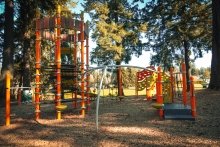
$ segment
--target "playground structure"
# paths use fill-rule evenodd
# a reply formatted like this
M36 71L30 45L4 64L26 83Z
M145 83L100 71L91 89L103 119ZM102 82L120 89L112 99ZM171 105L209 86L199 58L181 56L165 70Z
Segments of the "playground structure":
M99 109L100 93L102 85L103 79L106 73L107 67L123 67L123 66L143 69L144 70L138 73L137 74L137 81L145 81L143 82L136 82L136 93L138 90L138 86L142 85L141 90L143 86L144 87L146 88L146 92L148 92L148 90L152 90L155 88L154 81L156 78L156 99L157 103L152 103L152 106L157 109L158 109L158 113L160 117L164 117L165 120L171 119L186 120L195 120L196 114L196 106L194 88L194 84L193 77L190 77L190 94L191 106L187 105L186 83L186 72L185 63L182 63L182 93L183 97L182 98L183 104L174 104L175 79L174 78L173 73L174 75L172 67L170 70L170 76L169 76L162 72L161 68L159 66L157 71L155 71L154 67L149 66L151 67L145 68L136 66L120 65L97 67L98 68L103 68L104 70L100 83L98 91L98 94L96 106L96 132L98 132L98 115ZM149 80L144 80L147 76ZM120 90L118 94L121 94ZM147 93L147 99L149 99ZM165 82L161 80L163 80L164 78ZM121 87L118 88L121 89ZM147 88L150 87L150 89ZM152 74L155 73L157 74ZM164 95L163 93L164 90Z
M135 89L136 97L138 97L138 91L141 91L145 89L146 87L146 98L147 100L151 100L153 95L154 95L156 91L155 92L157 74L155 73L156 71L154 67L152 66L148 66L150 67L145 67L151 69L152 69L152 71L146 70L145 69L141 71L137 72L136 77Z
M70 88L70 91L75 94L73 99L75 109L77 106L77 94L81 94L81 115L84 116L85 114L85 109L90 110L89 88L90 90L89 81L89 72L91 71L89 68L89 47L88 38L89 34L88 29L88 25L84 23L83 14L81 16L81 20L75 20L70 18L66 18L60 15L60 8L58 5L56 16L47 18L40 18L40 13L37 9L36 16L36 59L35 66L36 70L35 87L35 119L40 119L40 108L41 86L41 76L43 73L44 67L41 66L41 45L40 47L41 38L47 39L55 42L55 52L54 65L50 69L54 72L54 77L55 81L54 85L56 94L55 99L56 118L61 120L61 113L66 107L65 105L61 105L62 89L62 82L65 83L61 79L68 75L73 81L73 87ZM144 69L144 71L137 73L138 81L142 81L136 84L137 88L141 89L144 87L146 88L147 96L147 100L152 99L152 95L156 90L156 97L157 103L154 105L157 106L160 117L164 117L166 119L175 119L173 116L169 118L165 114L174 112L177 108L182 110L183 109L190 113L192 117L187 119L195 119L196 114L195 107L195 98L193 84L193 79L192 79L190 91L191 95L191 107L187 105L186 92L186 87L185 64L183 64L182 69L182 83L183 105L171 105L174 101L174 77L171 69L170 77L162 72L159 66L157 71L151 66L146 68L134 66L125 65L127 67L131 67ZM80 84L80 90L78 89L77 84L78 83L77 79L78 75L77 66L77 54L76 50L77 42L81 42L81 48L80 77L81 75ZM8 101L10 101L10 84L6 83L6 124L10 124L10 102L8 107ZM61 55L63 50L63 53L72 52L73 54L73 65L65 65L61 64ZM116 66L110 66L98 67L91 70L103 68L104 70L102 78L99 87L97 101L96 106L97 116L98 114L98 108L99 104L100 94L102 83L103 78L106 73L107 67L118 67L120 71L120 67L124 65L118 65ZM61 48L61 41L72 42L74 43L74 48L73 53L70 48ZM74 34L61 34L61 28L69 29L74 31ZM86 40L86 71L85 73L84 58L84 40ZM119 72L119 88L122 89L121 72ZM121 90L117 93L119 93L119 98L122 97L122 92ZM184 119L179 117L181 115L176 115L178 119ZM54 32L49 32L50 29L54 29ZM186 118L185 111L183 116ZM85 81L86 83L86 91L85 88Z
M149 71L145 69L141 71L137 72L136 83L136 95L138 98L138 91L144 90L146 87L146 100L152 100L152 97L156 97L156 103L152 103L152 106L157 109L160 117L164 117L166 119L185 119L194 120L196 115L194 88L194 84L193 77L190 78L190 82L191 106L187 105L186 81L186 72L185 65L186 64L182 63L182 72L174 73L172 68L170 68L170 73L169 75L164 72L162 72L160 67L159 66L157 72L153 66L146 67L151 69L154 71ZM179 98L182 97L182 103L184 104L174 104L175 99Z
M41 66L41 45L40 47L41 38L51 41L55 42L54 59L54 65L48 68L55 72L53 77L54 79L55 94L55 98L56 118L61 120L61 111L66 107L62 105L61 106L62 89L65 85L62 85L63 79L65 76L72 77L67 80L73 79L73 86L68 88L71 92L75 93L73 99L75 104L74 105L75 109L77 106L77 94L80 93L81 95L81 113L83 117L85 114L85 109L90 110L89 91L89 81L90 75L85 73L85 67L86 66L86 71L90 70L89 69L89 37L88 24L84 22L84 17L82 12L81 15L81 20L76 20L71 18L67 18L60 15L61 11L60 6L58 6L56 15L52 17L40 18L40 12L38 9L36 12L36 60L35 64L36 72L35 77L36 75L35 88L35 119L40 119L40 108L41 86L41 81L40 77L46 68ZM72 53L73 57L73 65L65 65L61 64L61 56L62 52L65 53ZM80 71L77 71L77 42L81 42L81 58L80 67ZM73 51L69 48L61 48L61 41L67 42L74 43L74 47ZM75 33L69 34L61 34L61 28L70 30ZM84 40L86 40L86 65L85 65L84 61ZM81 77L80 81L81 81L80 85L81 89L79 90L77 86L78 84L77 78L79 74ZM54 32L50 32L51 29L54 29ZM85 81L86 83L86 90L85 87ZM85 102L87 103L87 108L86 106ZM84 79L86 75L86 80ZM80 74L77 73L80 72Z
M97 99L96 106L96 130L98 133L98 113L99 109L100 93L103 79L106 73L107 67L118 67L120 70L120 67L129 67L138 68L146 70L150 73L155 73L158 75L152 74L153 76L150 81L155 80L156 76L157 77L156 86L156 97L157 103L153 103L152 106L158 109L159 115L160 117L164 117L166 119L186 119L195 120L196 112L195 99L194 88L194 84L193 77L190 77L191 87L190 86L191 102L191 107L187 105L187 101L184 96L183 99L184 104L172 104L174 95L169 95L168 99L171 100L170 103L165 103L164 105L162 89L164 87L168 87L170 88L166 88L168 92L166 93L165 91L165 94L167 94L171 91L173 92L175 90L170 90L171 88L168 86L162 86L163 82L162 83L162 74L161 69L162 68L158 67L158 71L152 70L152 68L145 68L136 66L122 65L114 65L110 66L105 66L101 67L91 68L91 69L87 71L90 72L97 69L104 69L104 70L99 86ZM10 77L9 80L6 80L6 125L9 119L9 123L10 121L10 87ZM183 87L186 86L186 81L184 77L186 72L185 71L185 65L183 62L182 66L183 68L182 73L183 79L182 83L184 84L182 85L183 89L187 89ZM170 117L167 116L166 113L171 113L175 112L180 111L181 114L175 114L175 117L172 116ZM170 79L172 84L170 85L175 85L174 80L174 76L170 76ZM62 110L66 108L65 105L60 105L59 110ZM172 75L176 73L172 73L172 68L170 71L170 75ZM183 97L185 94L186 97L186 92L184 95L184 91L182 91L183 93ZM151 87L153 86L152 82L150 83ZM163 76L167 79L168 76ZM7 76L9 75L6 75L6 79L8 79ZM171 86L172 88L175 86ZM185 114L183 113L187 113L187 115ZM9 82L9 87L8 85Z

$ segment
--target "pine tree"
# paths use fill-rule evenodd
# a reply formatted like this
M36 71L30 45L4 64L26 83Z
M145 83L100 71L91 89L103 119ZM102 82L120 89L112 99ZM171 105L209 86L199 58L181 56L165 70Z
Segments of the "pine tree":
M207 51L211 50L211 15L211 7L210 0L200 0L202 1L187 0L183 1L167 0L168 1L160 0L157 1L153 0L151 2L147 3L145 8L143 8L143 14L148 14L143 16L143 18L148 21L149 27L148 40L149 38L149 45L155 53L151 58L151 64L162 65L166 71L174 64L179 64L179 66L181 62L186 62L186 66L187 74L186 72L187 81L189 81L190 72L190 62L192 61L189 56L193 53L195 58L202 57L203 51ZM187 91L189 91L189 83L187 83Z
M31 58L31 53L34 52L33 48L30 46L34 46L35 34L35 16L36 8L40 8L41 9L41 13L49 12L55 14L54 11L56 10L56 6L59 4L65 7L65 11L67 10L67 6L65 6L68 1L70 6L72 6L75 4L69 0L42 0L36 1L18 0L14 1L17 3L13 3L13 0L5 0L5 15L5 22L3 22L6 27L4 33L5 33L4 42L5 46L9 49L9 46L11 51L7 51L3 58L2 71L4 73L8 72L7 71L9 67L10 68L12 77L13 79L13 71L14 65L13 63L15 58L13 57L16 57L16 59L21 59L24 61L23 64L23 70L24 72L22 76L24 77L22 83L23 81L23 86L28 87L30 86L30 76L31 60L34 61L34 60L35 59ZM0 94L1 94L0 98L4 98L5 96L5 90L3 82L5 79L5 77L3 73L1 76ZM17 58L18 56L19 55L14 56L14 45L18 50L21 49L22 57ZM15 16L13 4L17 5L16 6L16 17ZM14 18L16 18L16 20L15 26L13 26L14 22ZM12 26L12 28L8 28Z
M13 60L14 48L13 44L14 30L14 18L13 20L14 12L14 7L13 0L5 0L5 15L4 32L4 40L3 51L2 55L3 57L1 74L0 81L0 87L1 91L0 94L0 98L1 102L3 100L4 102L5 94L5 77L8 72L11 76L12 79L13 77L14 68L13 65L14 65ZM13 84L12 81L11 84Z
M211 70L211 77L209 87L210 89L219 90L220 88L220 26L220 1L218 0L212 0L212 6L213 24L213 32L212 49L212 53Z
M32 52L35 50L31 50L31 46L34 46L33 41L35 37L35 18L36 8L39 8L44 15L50 16L55 14L57 5L61 5L63 10L65 10L61 12L63 13L67 12L68 8L66 5L69 0L65 0L61 1L57 0L47 0L35 1L17 0L18 6L19 7L18 12L19 13L17 23L17 38L19 42L20 42L23 49L22 52L23 57L22 58L22 62L21 66L22 70L21 77L26 77L21 79L20 86L22 83L24 87L30 87L31 78L30 73L31 75L31 54L35 55L33 54L36 52Z
M131 12L137 7L131 7L127 0L113 0L105 1L101 2L97 0L98 1L87 1L84 5L85 11L89 13L92 20L91 25L93 30L92 39L97 42L97 46L92 50L91 55L91 62L100 65L115 65L113 64L119 65L123 62L128 63L131 59L132 54L135 54L137 56L141 55L144 45L140 39L141 32L146 32L147 28L147 23L141 23L136 16ZM119 70L118 71L118 82L119 80Z

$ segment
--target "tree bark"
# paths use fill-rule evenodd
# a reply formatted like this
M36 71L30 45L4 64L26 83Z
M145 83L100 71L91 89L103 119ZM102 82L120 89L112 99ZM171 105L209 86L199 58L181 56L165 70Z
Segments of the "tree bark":
M212 44L212 53L211 70L211 76L209 86L209 88L215 90L219 90L220 88L220 1L218 0L212 0L212 10L213 22L212 20L213 25L213 29Z
M30 53L31 55L30 51L31 53L30 48L30 39L28 38L27 37L24 41L24 51L23 62L24 60L23 65L23 76L22 74L23 78L23 86L26 87L30 87Z
M120 95L120 90L122 93L121 94L124 95L123 89L122 78L122 74L121 69L120 71L118 67L117 75L118 89L118 96L122 96ZM118 19L118 11L117 13L118 9L119 3L118 1L115 1L114 7L115 11L115 23L117 24L119 20ZM116 65L121 65L121 61L116 61ZM118 47L120 45L117 41L116 44ZM120 80L121 82L119 82ZM119 84L121 83L121 85ZM120 88L121 87L121 90Z
M185 54L185 58L186 72L187 87L187 92L191 91L190 90L190 85L189 81L190 73L190 66L189 61L190 63L189 56L190 56L189 43L187 39L184 39L184 44Z
M118 96L121 96L119 93L120 93L120 89L122 93L121 93L123 97L124 95L123 89L122 76L122 72L123 71L119 70L119 67L117 71L117 76L118 88ZM117 61L119 62L116 62L116 65L121 65L121 62ZM119 82L120 80L121 82ZM121 83L121 85L119 84ZM120 78L120 76L121 76L121 77ZM120 88L121 86L121 89Z
M30 1L24 1L24 2L21 6L21 14L24 24L23 24L24 29L23 36L24 34L23 45L23 59L22 76L23 78L22 83L23 87L30 87L30 58L31 53L30 48L30 35L29 27L31 22L30 20L30 16L29 16L31 12L30 8L31 6Z
M13 0L5 0L5 15L4 32L4 42L3 57L2 68L0 80L0 99L1 101L5 101L5 77L8 72L11 76L11 79L13 79L14 67L13 57L14 53L14 45L13 41L14 35L14 17L13 13L14 11L14 7ZM11 85L13 85L13 80L11 80ZM3 104L5 103L0 103Z

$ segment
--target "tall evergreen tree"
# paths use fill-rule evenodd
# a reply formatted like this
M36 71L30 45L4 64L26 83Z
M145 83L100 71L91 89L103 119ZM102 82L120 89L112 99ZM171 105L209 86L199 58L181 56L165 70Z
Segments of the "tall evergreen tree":
M128 63L131 59L132 54L135 54L137 56L141 55L144 48L144 45L141 40L141 32L146 32L147 28L147 24L140 22L138 17L136 17L132 12L138 7L132 7L130 3L126 0L109 0L101 2L97 0L98 1L88 1L83 5L86 12L88 12L92 20L91 24L93 32L92 39L97 42L97 47L92 50L91 55L91 62L100 65L110 65L114 64L119 65L123 62ZM119 70L118 71L118 82L119 80Z
M219 90L220 88L220 1L218 0L212 0L212 10L213 20L212 18L213 26L213 33L212 38L213 36L212 43L212 53L211 70L211 77L209 87L210 89Z
M5 16L4 9L3 10L4 4L3 6L4 0L0 0L0 10L1 8L0 15L0 63L2 63L2 54L3 50L4 46L3 48L4 36L3 37L4 34L4 24L5 18L4 20Z
M56 10L56 6L59 5L65 6L68 1L69 3L69 0L62 0L64 1L56 0L47 0L35 1L17 0L19 7L18 29L18 33L19 39L22 44L23 52L22 50L23 55L22 68L22 77L26 77L21 80L24 87L30 87L30 83L31 79L30 80L31 54L31 43L33 47L34 46L31 42L35 37L35 18L36 8L38 7L41 11L43 13L49 15L55 14Z
M8 72L10 74L12 79L13 79L14 67L13 59L14 49L13 37L14 33L14 17L13 19L14 13L14 5L13 0L5 0L5 15L4 32L4 39L3 58L1 74L0 81L0 85L1 91L0 100L4 100L5 90L5 77ZM13 84L12 81L11 83Z
M3 55L3 59L2 72L8 71L4 69L6 69L11 68L9 69L13 70L14 53L14 49L11 49L14 45L9 45L10 42L16 41L18 47L24 49L20 52L23 56L22 61L23 59L22 65L23 63L23 75L21 76L26 77L21 81L23 84L23 86L28 87L30 86L30 75L31 61L30 63L31 57L31 52L33 53L34 51L32 46L34 46L35 34L35 18L36 8L40 8L42 15L46 12L50 14L55 14L57 4L63 6L64 10L68 10L68 6L67 5L66 7L67 1L70 6L74 6L75 3L69 0L46 0L34 1L20 0L16 0L17 9L18 17L16 17L16 29L14 29L14 25L13 27L9 29L13 23L8 21L15 18L12 10L13 10L13 0L5 0L5 14L8 14L5 17L5 32L4 30L5 36L4 43L10 51L4 52ZM4 98L5 96L5 90L3 82L5 80L4 75L3 73L1 77L1 83L0 87L1 91L0 94L1 94L0 98ZM16 31L15 34L15 38L14 38L12 30L17 30ZM13 77L13 72L11 71L12 79ZM14 16L9 17L8 13L9 14Z
M179 66L182 61L186 63L186 72L187 81L189 81L190 71L190 62L192 61L189 56L193 53L195 58L202 57L203 51L209 51L211 48L211 7L210 0L202 0L198 1L190 0L181 1L169 0L166 1L162 0L157 1L153 0L145 5L147 6L143 8L143 13L148 15L143 15L143 19L147 20L149 24L149 34L148 32L149 45L155 53L151 58L151 64L162 65L166 71L174 64L179 64ZM189 91L189 83L187 83L187 91Z

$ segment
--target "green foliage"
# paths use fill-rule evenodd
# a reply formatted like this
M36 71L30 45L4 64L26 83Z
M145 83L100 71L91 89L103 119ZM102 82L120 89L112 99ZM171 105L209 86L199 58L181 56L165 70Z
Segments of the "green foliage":
M136 74L138 70L134 68L121 68L122 74L122 79L123 87L126 88L133 87L135 86ZM106 88L110 88L110 84L114 85L114 87L117 87L118 82L117 77L117 70L113 70L112 72L107 72L104 78L103 82L103 86ZM93 87L98 88L99 84L100 81L103 73L102 71L96 71L98 70L91 72L90 83L92 86Z
M203 79L209 79L210 77L210 72L211 72L210 68L202 68L201 67L200 72L203 77Z
M191 67L191 72L192 76L198 76L200 74L199 69L195 67L195 64L192 64Z
M35 72L35 68L34 70L35 64L35 20L36 8L40 9L41 15L41 17L49 17L55 15L57 5L61 5L61 15L66 15L64 16L71 17L72 15L70 9L70 7L74 7L76 3L69 0L43 0L35 1L17 0L16 3L16 9L15 36L14 40L15 44L15 56L16 62L14 62L18 65L15 65L16 69L17 70L21 71L24 67L25 64L30 64L30 73L28 74L33 75ZM45 40L42 39L41 42L42 55L41 59L42 61L42 65L46 65L49 61L50 62L53 57L53 53L52 52L54 44L52 42ZM30 59L24 57L26 51L27 52L26 48L30 48ZM25 74L23 73L16 73L17 79L20 75L18 74ZM34 80L34 76L29 76L33 79L29 79L32 81ZM28 43L26 44L28 45L24 46L24 42ZM46 30L49 31L55 31L53 30ZM28 78L22 78L25 80ZM62 58L65 59L67 58ZM26 81L29 82L31 81Z
M185 56L189 56L193 53L195 58L202 57L203 53L211 49L211 42L212 38L211 31L212 33L211 9L211 5L210 0L202 0L198 1L192 0L179 1L173 0L166 0L168 1L159 0L157 1L153 0L145 5L147 6L142 9L142 18L148 22L148 33L147 37L149 41L149 45L156 54L153 54L151 58L151 64L160 65L167 69L174 64L178 64L184 61ZM184 55L186 47L190 49L188 54Z
M97 47L92 50L91 55L91 59L92 63L100 64L105 65L120 63L123 61L127 63L131 60L131 55L134 54L138 56L141 55L143 47L143 43L141 42L140 37L141 33L147 31L147 24L139 21L136 17L133 12L134 8L129 4L127 0L122 0L120 1L105 1L102 3L99 1L88 1L83 5L85 9L89 14L92 19L90 25L93 31L92 38L97 43Z
M136 80L136 76L137 70L133 68L123 68L122 70L123 78L122 79L124 88L134 87L135 85Z

